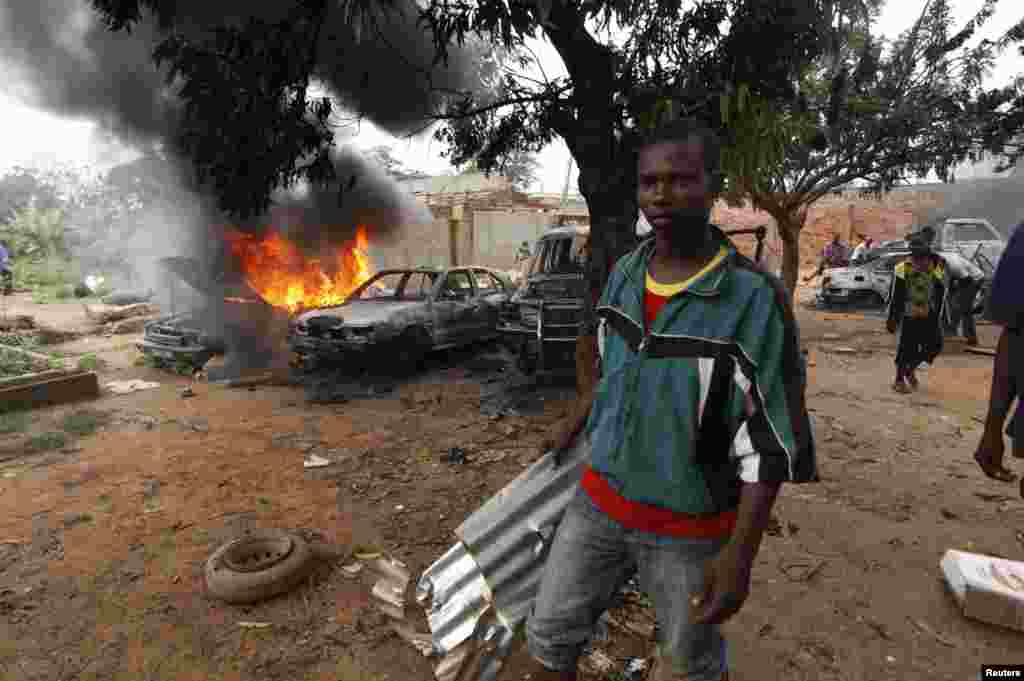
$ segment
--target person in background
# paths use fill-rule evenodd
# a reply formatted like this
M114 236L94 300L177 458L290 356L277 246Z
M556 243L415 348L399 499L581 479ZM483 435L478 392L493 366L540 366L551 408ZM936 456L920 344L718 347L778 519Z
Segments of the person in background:
M953 253L944 258L946 271L948 275L949 287L947 297L947 307L946 332L951 335L956 333L961 327L968 346L976 346L978 342L974 311L977 298L985 279L985 275L981 268L966 258Z
M580 483L558 527L526 630L530 667L532 681L576 681L578 660L603 612L635 569L657 612L660 633L650 681L722 681L728 678L727 649L719 626L740 610L750 591L752 568L781 483L817 481L813 436L805 402L806 372L790 298L781 283L741 255L710 219L711 208L721 189L721 146L713 130L693 121L677 121L652 132L638 152L638 202L654 233L614 265L597 306L599 326L586 332L600 361L596 387L580 398L583 408L556 448L556 458L580 436L590 449Z
M818 269L813 273L804 279L804 283L809 282L823 273L826 269L846 266L849 262L849 251L848 246L841 240L841 236L837 231L833 236L833 240L824 248L819 263Z
M851 257L851 262L858 262L866 257L868 253L874 246L874 240L870 237L860 234L858 237L860 241L853 251Z
M1003 327L997 347L987 416L979 445L974 455L975 460L986 475L1001 482L1013 482L1017 477L1003 465L1004 453L1003 427L1013 403L1017 399L1017 408L1006 432L1012 441L1012 456L1024 460L1024 402L1020 399L1024 393L1024 272L1024 222L1013 231L997 267L989 301L989 315L994 323ZM1019 491L1024 498L1024 478Z
M945 292L943 283L945 275L942 261L923 239L916 237L910 243L911 257L896 266L889 301L889 308L886 326L890 334L899 331L896 359L897 373L893 388L896 392L907 393L918 388L919 384L915 371L923 363L932 363L942 348L941 314Z
M0 242L0 283L3 289L3 296L11 295L13 291L13 272L11 260L11 255L5 243Z

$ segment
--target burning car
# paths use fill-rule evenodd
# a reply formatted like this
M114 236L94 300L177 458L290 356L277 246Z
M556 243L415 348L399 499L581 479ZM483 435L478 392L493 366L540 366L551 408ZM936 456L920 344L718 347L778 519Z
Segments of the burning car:
M457 267L448 269L424 268L392 269L381 271L361 285L340 305L309 310L295 316L289 327L289 348L302 360L343 360L375 352L384 353L389 365L401 370L412 369L429 351L461 346L496 337L500 307L507 301L511 288L497 272L481 267Z
M146 324L142 341L137 344L138 350L159 364L184 365L199 369L214 356L229 353L232 348L241 349L258 363L270 357L274 341L274 329L285 326L283 319L287 313L267 303L249 287L238 273L221 270L215 274L196 260L183 257L168 257L160 260L159 264L198 293L202 303L185 312L171 314Z

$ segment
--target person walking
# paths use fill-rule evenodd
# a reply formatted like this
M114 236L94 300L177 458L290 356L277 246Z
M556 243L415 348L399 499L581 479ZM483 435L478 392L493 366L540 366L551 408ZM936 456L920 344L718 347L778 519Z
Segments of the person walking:
M827 269L847 266L849 262L849 251L848 246L841 240L841 236L837 231L833 236L833 240L823 249L817 270L810 275L804 278L805 283L809 282L816 277L821 275Z
M817 481L813 436L805 402L806 369L789 296L778 280L739 254L721 230L710 223L710 210L721 187L720 145L713 131L693 121L676 121L648 135L638 153L638 201L653 234L615 264L597 304L598 326L591 331L600 361L597 382L556 448L563 451L579 436L591 448L579 487L557 530L526 631L532 681L575 681L578 660L600 616L635 568L643 590L652 598L660 626L656 660L649 678L656 681L721 681L728 678L728 656L720 625L739 611L749 595L752 568L781 483Z
M952 335L961 330L968 346L977 346L978 340L974 311L978 295L985 281L984 271L974 263L958 253L948 253L943 255L948 282L947 309L945 328L946 332Z
M855 263L863 260L874 246L874 240L870 237L862 235L857 235L860 240L858 244L854 249L851 256L851 262Z
M0 278L3 289L3 296L10 296L13 292L13 270L11 260L11 254L4 242L0 242Z
M1024 289L1024 222L1014 230L997 266L988 307L992 321L1002 327L994 364L988 411L979 445L974 455L975 460L986 475L1002 482L1014 482L1017 477L1003 465L1004 451L1003 428L1015 399L1018 405L1006 433L1012 440L1012 454L1014 458L1024 459L1024 391L1024 299L1021 294ZM1024 499L1024 479L1021 479L1020 493Z
M899 333L896 358L897 373L893 386L894 391L907 393L920 387L915 371L923 363L931 364L942 349L941 315L945 296L943 281L945 276L941 258L936 255L925 240L916 237L910 241L911 257L895 267L886 325L890 333Z

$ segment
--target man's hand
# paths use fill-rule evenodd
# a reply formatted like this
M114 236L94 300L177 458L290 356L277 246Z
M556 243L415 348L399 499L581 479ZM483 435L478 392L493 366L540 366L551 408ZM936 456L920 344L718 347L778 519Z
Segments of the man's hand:
M886 323L886 327L889 333L895 334L898 329L898 323L893 319L888 319Z
M737 613L741 609L749 594L754 552L748 548L731 542L713 559L707 564L704 589L691 600L694 623L699 624L721 624Z

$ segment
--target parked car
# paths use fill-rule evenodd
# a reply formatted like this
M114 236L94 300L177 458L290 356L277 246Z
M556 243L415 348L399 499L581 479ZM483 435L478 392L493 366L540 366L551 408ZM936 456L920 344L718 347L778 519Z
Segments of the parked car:
M525 282L504 307L499 327L505 347L516 356L519 369L527 374L574 366L575 345L583 315L584 297L586 293L585 272L585 254L590 231L587 227L569 226L551 229L539 239L525 270Z
M575 367L575 347L583 317L586 291L585 271L590 228L581 226L565 226L551 229L538 240L525 274L525 282L505 306L499 327L506 348L516 355L519 368L526 375ZM767 227L726 230L727 235L750 234L757 238L755 261L762 262ZM637 227L649 235L651 229L644 219Z
M872 252L872 258L861 264L826 270L819 295L822 302L827 305L846 304L857 304L879 306L886 305L892 286L895 266L910 256L909 249L902 250L894 248L878 253ZM980 312L987 294L992 272L982 267L989 280L982 288L974 312ZM937 254L948 262L958 259L967 259L958 252L941 251Z
M137 344L137 349L158 364L183 365L199 369L215 356L229 353L232 347L243 348L251 356L269 356L281 336L277 330L286 327L282 319L287 313L266 303L238 278L208 271L197 260L183 257L171 257L160 259L159 264L194 290L188 311L171 314L146 324L142 341Z
M508 300L511 287L499 273L483 267L457 267L448 269L421 268L383 270L354 291L342 305L305 311L291 321L288 336L289 348L302 360L342 360L369 356L374 350L389 365L402 370L412 369L429 351L465 345L496 337L500 306Z
M206 332L202 312L186 312L175 315L171 315L145 324L143 340L136 345L139 351L159 364L187 364L196 368L203 367L212 357L225 353L225 343L223 338Z
M945 218L931 225L935 231L935 238L932 243L933 248L940 251L957 252L971 260L977 255L983 256L993 268L997 264L1005 247L1005 240L1001 233L987 220L978 218Z

